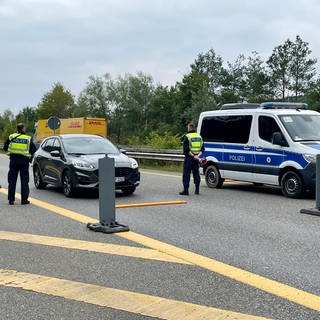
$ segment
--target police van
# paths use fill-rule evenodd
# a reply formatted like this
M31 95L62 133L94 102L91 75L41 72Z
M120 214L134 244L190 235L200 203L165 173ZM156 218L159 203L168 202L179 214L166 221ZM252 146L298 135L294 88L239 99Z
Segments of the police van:
M200 114L197 131L203 138L205 149L201 161L207 185L211 188L221 188L225 179L230 179L251 182L257 185L266 184L280 186L284 195L291 198L299 198L306 190L314 190L316 174L316 156L320 151L320 113L308 109L307 104L297 103L264 102L260 104L227 104L222 106L220 110L204 112Z

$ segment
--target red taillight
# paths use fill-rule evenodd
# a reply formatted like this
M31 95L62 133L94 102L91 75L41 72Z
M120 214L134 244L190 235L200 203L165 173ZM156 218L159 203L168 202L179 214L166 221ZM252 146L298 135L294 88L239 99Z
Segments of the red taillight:
M203 167L207 162L207 159L206 158L202 158L200 161L200 163Z

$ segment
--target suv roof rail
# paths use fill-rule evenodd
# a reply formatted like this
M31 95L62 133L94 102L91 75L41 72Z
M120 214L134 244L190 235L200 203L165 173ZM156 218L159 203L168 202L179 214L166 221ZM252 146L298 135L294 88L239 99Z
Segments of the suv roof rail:
M256 103L231 103L227 104L223 104L220 109L220 110L224 110L241 109L256 109L260 107L260 104Z
M304 103L299 103L281 102L264 102L260 104L261 108L266 109L308 109L308 104Z

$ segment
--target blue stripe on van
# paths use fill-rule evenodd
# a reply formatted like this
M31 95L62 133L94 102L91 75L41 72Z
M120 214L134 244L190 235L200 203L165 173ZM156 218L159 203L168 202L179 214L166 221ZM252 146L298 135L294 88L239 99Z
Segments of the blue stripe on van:
M205 150L202 157L214 156L219 162L222 162L222 167L223 165L229 163L254 164L266 167L273 167L270 171L276 172L275 167L280 166L282 162L287 161L292 161L298 163L303 169L310 163L305 160L302 154L277 149L265 148L261 151L255 151L255 147L250 146L249 150L244 150L243 145L238 145L210 143L205 143ZM209 149L220 149L220 151L208 150Z

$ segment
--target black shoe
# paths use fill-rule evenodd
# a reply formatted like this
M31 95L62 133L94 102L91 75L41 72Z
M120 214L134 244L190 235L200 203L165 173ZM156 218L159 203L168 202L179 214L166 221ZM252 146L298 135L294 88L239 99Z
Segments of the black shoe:
M179 192L179 195L184 195L188 196L189 194L189 192L187 191L186 191Z
M195 194L198 195L199 195L199 186L196 186L195 190Z
M23 202L22 200L21 205L25 205L30 204L30 201L28 200L24 201Z
M9 205L14 205L14 201L9 201Z

